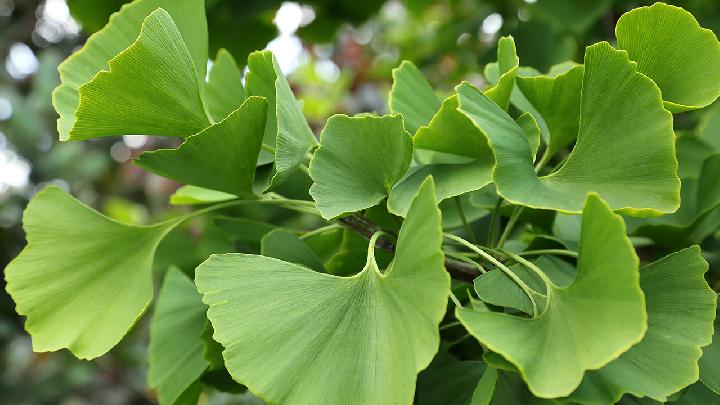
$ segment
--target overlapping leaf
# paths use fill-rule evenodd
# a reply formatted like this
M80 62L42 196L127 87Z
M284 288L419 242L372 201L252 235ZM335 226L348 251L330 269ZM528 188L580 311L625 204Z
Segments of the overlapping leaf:
M402 114L406 130L413 134L421 127L427 125L439 109L441 104L433 89L414 64L408 61L403 61L400 66L392 70L393 84L389 96L388 102L390 110L393 114Z
M701 27L690 13L681 8L661 3L656 3L651 6L636 8L625 14L618 20L615 31L619 47L627 51L630 59L637 62L638 71L650 77L660 88L667 108L674 113L701 108L708 105L720 96L720 83L717 79L720 74L720 43L712 31Z
M197 132L208 125L200 85L204 82L207 59L207 33L203 2L199 0L140 0L125 6L111 17L109 24L91 37L83 48L59 66L62 83L53 93L53 104L60 115L57 125L61 140L76 140L109 135L137 134L185 136Z
M389 194L392 187L408 170L412 157L412 139L403 126L403 119L400 115L377 117L370 116L350 117L343 115L335 115L329 119L321 135L321 145L315 153L310 165L310 175L314 182L310 189L310 193L324 218L333 218L347 212L352 212L371 207L379 203Z
M32 335L33 349L38 352L51 351L67 348L80 358L89 359L102 355L118 343L145 310L153 295L151 269L155 249L163 237L185 218L179 218L148 227L128 226L101 215L74 199L59 188L52 186L44 189L31 200L24 214L24 228L27 236L28 244L18 257L9 264L5 271L8 291L15 301L17 312L27 317L25 328Z
M239 107L245 99L245 94L242 82L242 72L231 54L226 49L220 49L212 65L205 88L205 93L208 112L215 122L221 121L228 115Z
M355 276L344 278L315 272L294 264L262 256L235 254L213 256L196 270L196 283L210 309L208 315L215 330L214 338L225 346L223 354L228 369L236 380L267 401L286 404L327 403L363 404L411 403L417 373L428 365L438 348L439 338L437 327L445 312L450 281L442 266L440 215L430 180L421 189L400 231L395 258L389 269L382 274L375 263L371 244L366 267Z
M647 327L644 298L639 284L638 261L632 246L626 236L623 221L596 195L589 195L584 211L580 253L576 278L570 286L561 288L547 280L547 303L543 312L535 318L525 318L501 313L460 308L456 309L456 316L479 341L515 365L535 396L551 398L570 394L580 383L585 371L602 367L642 339Z
M158 400L160 404L176 404L185 391L189 389L188 402L197 401L198 390L190 389L193 383L199 378L208 366L205 356L205 342L202 336L206 321L205 315L207 308L202 302L202 298L192 281L177 268L171 268L166 273L157 301L150 328L148 385L158 391Z
M720 319L716 319L714 326L714 333L711 344L705 347L701 358L698 364L700 369L700 379L704 385L719 395L720 395Z
M580 212L587 192L597 192L612 208L639 215L654 215L675 211L679 205L679 181L676 174L677 164L674 154L674 138L671 115L663 107L659 91L653 82L636 71L624 52L614 50L608 43L600 43L587 48L581 104L581 118L577 143L566 163L552 175L538 178L533 167L531 147L521 128L494 103L470 84L464 83L457 87L460 108L487 137L496 159L493 177L499 194L514 203L537 208L553 209L565 212Z
M559 149L572 143L578 135L580 112L580 100L584 69L582 65L577 65L564 73L554 77L550 76L518 77L515 82L522 93L540 114L548 126L549 136L546 155L552 157Z
M486 95L504 110L508 109L512 92L515 86L515 80L519 71L519 60L516 53L516 49L514 40L512 36L503 37L498 40L498 60L497 64L498 68L499 78L495 86L485 91Z
M260 151L268 106L264 98L257 97L249 97L240 108L234 111L222 121L188 138L179 148L153 151L142 153L135 163L146 170L184 183L248 198L253 198L253 183L257 158Z
M709 287L703 277L709 266L701 255L699 247L695 246L672 254L640 269L640 284L646 298L648 318L648 329L642 341L599 370L587 372L582 383L569 398L572 402L592 404L616 403L624 393L629 393L637 397L649 397L663 403L672 394L696 381L698 377L698 361L702 353L700 348L710 343L713 332L713 321L715 317L716 295Z
M306 159L306 154L318 144L302 113L302 108L296 99L285 77L271 52L267 51L259 51L251 54L248 58L248 73L246 77L246 94L264 97L268 100L269 105L263 143L274 148L275 172L271 183L271 187L282 181L289 172L293 170ZM271 161L271 156L262 153L258 162L262 164Z

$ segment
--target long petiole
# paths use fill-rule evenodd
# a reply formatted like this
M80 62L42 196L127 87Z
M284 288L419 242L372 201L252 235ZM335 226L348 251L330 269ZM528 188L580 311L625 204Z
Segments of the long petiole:
M465 229L472 242L477 244L477 239L468 221L463 209L462 202L459 195L452 198L455 202L456 208Z
M519 256L533 256L549 254L550 255L557 255L573 257L578 258L578 252L573 251L569 250L559 249L539 249L537 250L530 250L518 253Z
M537 306L533 297L530 289L518 276L502 263L486 252L477 246L455 235L445 233L443 234L445 238L452 240L461 244L472 250L496 266L502 271L521 288L531 301L533 310L533 316L537 316Z
M494 247L495 239L495 235L497 224L499 217L499 212L502 204L504 200L502 197L498 197L498 199L493 210L489 226L487 238L487 246Z
M507 239L510 235L514 227L523 211L525 207L523 206L516 206L513 211L498 241L497 246L499 249L503 246Z

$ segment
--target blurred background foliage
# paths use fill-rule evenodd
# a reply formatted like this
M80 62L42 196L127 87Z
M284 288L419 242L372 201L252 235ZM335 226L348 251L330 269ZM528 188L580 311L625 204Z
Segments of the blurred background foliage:
M574 0L309 0L298 2L231 0L206 0L211 58L220 47L230 50L241 65L250 51L265 48L273 50L296 93L313 128L319 132L326 118L335 113L387 112L386 99L391 83L391 70L405 58L416 63L439 92L449 92L461 79L484 87L483 65L495 60L497 37L510 34L515 37L521 64L546 71L555 64L568 60L582 61L585 46L601 40L614 41L613 29L618 16L631 8L653 2L621 0L578 1ZM140 170L130 162L140 151L171 145L174 141L139 135L58 143L50 93L59 81L56 66L104 24L125 0L0 0L0 266L4 267L21 250L25 242L21 226L22 210L31 196L49 182L57 184L109 216L128 223L144 224L169 215L167 198L179 185ZM90 363L77 360L67 352L35 354L3 286L0 290L0 404L153 404L155 395L145 387L147 316L112 353ZM262 235L266 221L279 225L292 220L278 209L256 207L240 213L251 219L239 224L230 220L196 221L172 233L159 250L155 266L160 272L171 263L190 270L212 252L231 251L241 243L252 244L258 241L248 237L248 228ZM692 140L699 154L720 149L720 119L716 105L676 117L677 133ZM692 12L703 26L720 33L720 1L712 0L668 1ZM720 247L714 226L698 235L690 235L690 242L702 242L716 272ZM202 398L207 404L262 403L248 394L229 394L216 391ZM233 227L243 226L244 232L233 236ZM314 224L292 223L293 227L306 228ZM297 188L302 191L304 179L298 179Z

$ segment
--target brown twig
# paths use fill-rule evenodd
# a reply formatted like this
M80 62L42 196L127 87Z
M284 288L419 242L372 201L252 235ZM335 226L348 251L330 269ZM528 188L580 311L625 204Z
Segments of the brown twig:
M395 238L395 235L391 232L382 228L364 216L356 213L345 217L339 218L337 221L346 226L365 238L369 240L375 232L382 232ZM445 257L445 268L452 277L460 280L471 281L480 274L478 270L470 264ZM394 252L396 248L396 244L394 239L390 239L384 235L377 239L376 248Z

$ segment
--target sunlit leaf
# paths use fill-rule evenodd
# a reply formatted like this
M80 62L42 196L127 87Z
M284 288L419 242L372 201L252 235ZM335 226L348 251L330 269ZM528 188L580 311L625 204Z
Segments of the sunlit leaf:
M583 85L580 128L576 144L566 163L556 172L548 176L538 178L533 167L532 152L522 129L493 102L467 82L457 87L460 103L459 109L469 117L487 137L495 156L496 164L493 177L499 194L514 203L532 207L558 210L564 212L580 212L587 192L597 192L612 208L636 215L656 215L675 211L679 205L679 182L673 144L672 116L663 108L659 91L652 81L636 71L623 52L614 50L606 42L587 47Z
M206 320L205 314L208 308L202 303L202 298L192 281L177 268L172 268L167 271L158 296L150 328L148 385L158 391L159 404L173 404L201 375L209 365L204 356L205 344L202 335Z
M139 0L122 7L120 11L112 15L107 26L91 36L81 50L72 55L58 67L62 83L53 91L53 105L59 114L58 125L61 140L85 139L93 136L135 134L173 135L186 136L201 130L206 124L199 98L198 85L204 81L207 61L207 30L203 2L199 0ZM131 114L121 119L132 119L122 126L117 117L119 110ZM130 101L141 102L138 106L119 102L120 93ZM160 6L168 13L156 12L153 18L143 22L146 17ZM101 78L94 85L79 91L81 87L94 80L99 72ZM108 71L111 59L120 71L111 75ZM111 93L94 94L104 86L110 84ZM143 78L138 89L130 84L136 81L135 74ZM141 109L151 99L158 104L149 106L149 112ZM75 115L82 104L86 119ZM140 39L141 24L146 26L146 35ZM188 87L175 88L162 86L177 84ZM130 123L144 125L130 128ZM185 118L176 114L189 113ZM170 114L167 118L158 112ZM106 120L102 127L100 117ZM110 130L120 132L106 133Z
M228 115L242 104L245 98L244 88L242 82L242 70L238 67L234 58L226 49L220 49L212 65L205 88L205 94L208 112L215 122L221 121Z
M310 193L324 218L333 218L347 212L352 212L371 207L383 200L390 192L392 187L408 170L412 156L412 140L408 132L404 130L402 117L398 115L378 117L369 116L357 117L350 117L343 115L335 115L329 119L321 135L321 146L315 153L310 165L310 174L314 182L310 189Z
M515 81L519 71L519 60L516 53L515 43L512 36L508 36L498 39L498 60L499 78L495 86L485 91L486 95L504 110L508 109L512 92L515 86Z
M51 351L67 348L79 358L88 359L100 356L117 344L146 309L153 296L151 267L155 250L161 239L184 218L179 218L148 227L129 226L112 220L92 210L56 187L50 185L31 200L24 214L24 223L28 244L18 257L9 264L5 271L8 291L15 301L17 312L27 317L25 327L32 337L33 349L38 352Z
M535 318L526 318L495 312L481 312L459 307L455 315L479 341L515 365L535 396L551 398L570 394L580 383L586 370L602 367L641 340L647 327L644 297L639 285L638 260L633 248L626 236L623 221L596 195L590 195L585 206L577 275L572 284L564 288L547 281L547 303L544 311Z
M440 107L440 102L433 89L414 64L408 61L403 61L400 66L392 70L393 84L389 96L388 102L390 110L393 114L402 114L406 130L413 135L419 128L428 124Z
M173 205L187 205L206 204L226 201L237 198L235 195L223 192L190 185L179 187L170 197L170 203Z
M261 146L267 108L267 102L261 97L249 97L242 106L222 121L188 138L179 148L153 151L142 153L135 163L146 170L184 183L248 198L252 198L254 194L252 189L257 158Z
M666 106L671 112L679 112L705 107L720 96L720 83L717 79L720 74L720 43L713 32L700 26L693 15L681 8L661 3L656 3L651 6L636 8L626 13L618 20L615 31L619 47L627 51L630 59L637 62L637 69L657 83Z
M572 402L592 404L616 403L624 393L629 393L637 397L648 397L663 402L673 393L695 382L698 377L698 361L702 353L701 348L711 342L716 305L716 295L709 287L703 277L709 266L701 256L699 247L695 246L670 255L642 268L640 272L640 285L645 295L648 317L648 329L642 341L599 370L586 372L582 383L569 398Z
M445 312L451 279L443 268L440 220L432 184L429 180L421 189L400 231L395 258L389 269L382 274L375 263L371 245L366 267L355 276L344 278L315 272L294 264L262 256L235 254L213 256L196 270L196 283L210 309L208 315L215 330L214 338L226 347L223 355L228 369L236 380L248 386L252 392L271 403L302 404L308 403L383 404L412 402L417 373L428 365L438 348L439 338L437 327Z

